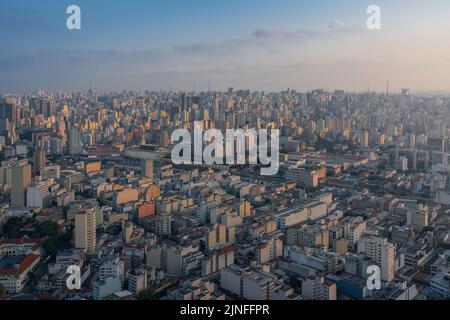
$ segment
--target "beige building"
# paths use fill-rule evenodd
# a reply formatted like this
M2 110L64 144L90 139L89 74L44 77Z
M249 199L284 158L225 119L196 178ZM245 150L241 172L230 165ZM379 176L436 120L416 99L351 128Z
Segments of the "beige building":
M145 160L141 160L141 175L150 179L153 180L153 160L149 159L143 159Z
M262 244L257 245L256 250L256 259L260 264L264 264L272 260L282 257L283 253L283 242L280 237L271 237L263 242Z
M348 244L349 248L353 250L360 239L363 233L366 228L366 221L364 221L361 217L357 217L350 222L350 226L348 234Z
M348 240L344 238L340 238L342 239L335 239L331 240L331 247L333 251L339 255L343 255L348 252Z
M395 253L396 249L394 244L388 242L386 238L383 238L371 236L363 236L358 243L358 254L363 253L377 265L381 268L381 280L387 282L394 280L395 276Z
M207 276L221 270L222 269L231 265L234 263L234 247L231 245L218 250L212 251L204 258L202 265L202 275Z
M86 164L86 173L91 173L100 172L102 168L101 166L101 162L94 162Z
M117 193L115 203L117 204L115 205L120 205L125 204L129 202L135 202L139 200L139 192L135 189L129 188L127 189L126 189Z
M359 143L362 148L368 148L369 146L369 133L367 131L363 131L359 133Z
M26 205L26 192L31 183L31 166L27 160L16 160L13 165L11 175L11 180L12 185L11 192L11 206L14 208L24 208Z
M95 251L96 247L96 216L95 211L91 210L86 211L82 211L78 212L75 216L75 245L77 249L85 249L89 251Z
M154 199L156 199L160 197L160 187L156 185L150 185L147 189L146 196L146 200L148 201Z
M233 226L228 227L224 224L217 224L213 226L209 232L208 231L207 237L208 249L213 250L221 247L227 245L235 243L235 227Z
M296 245L304 247L314 247L323 246L327 249L329 246L329 231L325 229L319 228L321 227L315 225L313 226L308 226L306 225L296 230Z
M242 201L240 204L239 211L240 216L243 218L245 218L251 216L251 207L250 202L246 201Z
M267 217L262 220L260 220L252 224L249 228L249 235L251 239L255 239L260 237L261 235L274 232L277 228L276 220L271 217Z
M310 276L302 283L302 297L306 299L313 300L337 300L337 289L336 284L322 277Z
M429 225L429 211L427 206L419 205L414 209L407 212L407 224L413 227L414 231L419 232L420 232L426 227Z

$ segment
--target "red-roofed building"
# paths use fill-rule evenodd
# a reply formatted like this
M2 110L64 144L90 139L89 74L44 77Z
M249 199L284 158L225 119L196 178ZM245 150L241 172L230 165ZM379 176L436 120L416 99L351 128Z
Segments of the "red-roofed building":
M27 235L19 239L8 239L0 240L0 259L3 255L10 256L26 255L30 254L41 255L42 253L42 246L46 239L47 238L29 238Z
M23 289L28 279L28 273L32 270L34 266L38 264L40 256L34 254L30 254L25 256L6 256L0 260L0 282L5 288L7 293L15 294L20 293Z

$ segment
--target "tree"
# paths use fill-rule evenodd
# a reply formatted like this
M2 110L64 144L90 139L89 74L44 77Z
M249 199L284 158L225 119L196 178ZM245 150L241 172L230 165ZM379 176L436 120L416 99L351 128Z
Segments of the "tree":
M57 254L58 250L58 240L59 239L51 237L53 238L49 238L44 242L43 247L43 248L50 256L54 256Z
M1 284L0 285L0 295L7 293L6 292L6 291L5 287Z
M50 221L46 221L39 224L36 229L36 232L39 237L45 237L49 238L44 242L43 249L51 256L55 256L58 251L71 248L72 232L68 232L61 234L59 232L59 228L57 223Z
M151 289L144 289L139 293L138 300L143 300L147 301L152 300L156 300L157 298L153 290Z
M20 229L32 220L27 219L23 217L10 217L12 218L8 219L3 228L4 233L8 236L6 237L12 239L16 238L20 238L21 234Z
M39 237L43 237L47 236L48 237L53 238L58 236L58 224L52 221L44 221L38 225L36 229L39 236Z

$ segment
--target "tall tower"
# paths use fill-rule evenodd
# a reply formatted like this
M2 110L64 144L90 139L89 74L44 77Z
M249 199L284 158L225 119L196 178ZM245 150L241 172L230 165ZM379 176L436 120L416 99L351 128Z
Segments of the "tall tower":
M153 180L153 160L147 159L143 160L141 160L141 175L150 179Z
M73 126L70 128L69 137L69 147L69 151L68 149L70 155L74 155L81 154L82 149L81 134L79 127Z
M361 131L359 134L359 143L362 148L368 148L369 146L369 133L366 131Z
M156 204L156 209L157 213L156 214L155 233L160 236L170 236L171 234L171 226L172 222L171 211L171 205L169 201L158 201Z
M11 195L11 206L14 208L22 208L26 206L26 192L31 183L31 166L26 159L21 160L16 160L13 165L12 169L11 180L12 184Z
M0 101L0 120L8 120L11 122L16 122L17 118L17 111L15 103L7 101L3 102Z
M42 170L45 166L46 162L46 155L44 147L41 145L35 150L33 162L33 170L35 175L40 175Z
M219 98L217 92L214 96L214 120L219 120L220 112L220 103Z
M96 245L96 210L86 210L78 212L75 216L75 245L77 249L84 249L90 251L95 251Z

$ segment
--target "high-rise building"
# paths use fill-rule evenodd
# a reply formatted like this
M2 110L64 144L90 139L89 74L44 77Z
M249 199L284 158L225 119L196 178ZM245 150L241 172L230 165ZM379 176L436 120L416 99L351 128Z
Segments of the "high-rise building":
M12 169L11 184L12 182L11 195L11 206L14 208L22 208L26 206L26 192L31 183L31 166L26 159L21 160L15 160Z
M12 176L12 173L13 161L9 160L5 161L3 161L1 162L0 171L0 185L7 185L11 186L12 182L11 180Z
M42 106L42 113L45 118L48 118L56 115L56 102L51 100L52 101L46 101Z
M75 216L75 245L77 249L85 249L89 251L94 251L96 247L96 211L93 210L79 211Z
M162 130L161 132L160 130L159 143L161 147L167 147L169 144L169 135L167 131L168 130Z
M129 291L136 295L140 293L142 290L146 289L148 284L147 281L147 271L144 269L141 269L137 270L133 270L129 273L128 278L128 287Z
M161 211L163 212L158 212L156 216L155 231L156 234L162 236L170 236L171 234L171 226L172 218L170 213L166 211Z
M385 139L386 137L384 133L380 133L378 136L378 144L379 146L383 146L385 143Z
M245 218L251 216L251 203L245 200L243 202L242 200L239 206L239 213L240 217Z
M413 149L415 148L416 141L416 137L414 133L411 133L406 136L406 148Z
M302 297L306 299L321 300L337 300L337 287L335 283L323 278L324 277L309 276L302 284Z
M411 210L407 212L407 224L413 227L413 230L417 232L421 232L424 228L428 226L429 222L429 216L428 207L421 204L416 208Z
M51 199L47 184L44 182L40 182L42 183L35 183L29 186L27 192L27 207L30 208L46 208L50 206Z
M110 277L119 278L123 280L124 276L125 265L124 261L123 261L118 258L117 258L113 260L110 260L101 265L99 269L99 278L100 280L104 280Z
M235 242L235 226L228 226L224 224L215 224L210 229L207 234L207 240L208 250L212 250L231 244Z
M388 242L386 238L377 237L373 236L363 236L358 243L358 254L363 253L377 265L381 268L381 281L389 282L393 280L395 276L395 253L396 249L394 244Z
M408 160L405 156L401 156L395 163L395 168L400 171L407 171L408 169Z
M141 175L150 179L153 180L153 160L147 159L145 160L141 160Z
M300 167L295 167L295 166L289 168L286 173L286 180L290 182L294 182L305 188L315 188L318 186L319 182L319 177L316 170L310 170Z
M45 166L46 162L46 156L45 149L41 144L35 151L33 158L33 170L35 175L40 175L40 174L42 170Z
M363 233L366 228L366 222L362 220L358 219L354 221L353 220L348 232L348 246L349 250L353 250L352 251L356 249L356 246Z
M69 143L68 150L70 155L74 155L81 154L82 150L81 133L80 128L76 127L77 126L72 126L69 133Z
M366 131L361 131L359 135L359 142L361 147L364 148L368 148L369 144L369 133Z
M15 104L11 102L6 101L4 102L0 102L0 120L8 120L11 122L16 122L17 120L17 113L16 106Z

